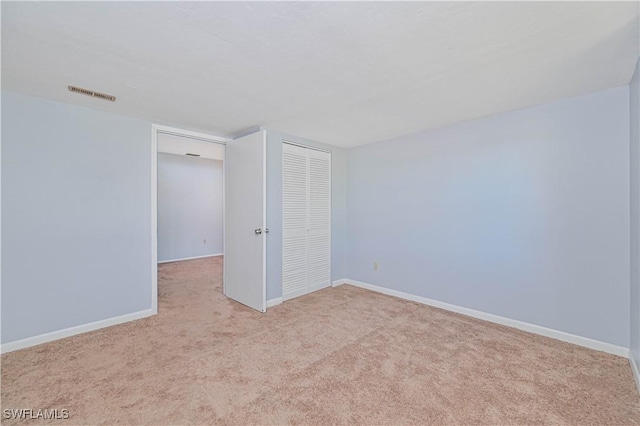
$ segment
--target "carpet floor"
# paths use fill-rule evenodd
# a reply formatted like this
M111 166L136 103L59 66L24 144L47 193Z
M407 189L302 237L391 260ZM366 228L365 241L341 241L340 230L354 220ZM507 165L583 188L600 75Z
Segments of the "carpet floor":
M159 315L2 355L2 409L69 409L69 420L50 421L62 424L217 424L225 425L278 424L454 425L559 424L640 424L640 398L626 359L346 285L327 289L283 303L261 314L225 298L221 293L222 271L221 257L163 264L159 268ZM17 421L4 419L5 424L47 424L47 420Z

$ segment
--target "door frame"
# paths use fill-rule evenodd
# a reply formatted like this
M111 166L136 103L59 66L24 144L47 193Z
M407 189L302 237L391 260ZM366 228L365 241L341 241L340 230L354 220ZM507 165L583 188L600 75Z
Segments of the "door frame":
M196 132L162 125L152 124L151 139L151 247L151 307L153 315L158 313L158 229L158 197L157 190L158 168L157 164L158 148L158 134L161 133L225 145L233 139L219 136ZM224 215L225 193L224 189L225 169L226 161L223 160L223 254L224 252L224 243L225 221Z

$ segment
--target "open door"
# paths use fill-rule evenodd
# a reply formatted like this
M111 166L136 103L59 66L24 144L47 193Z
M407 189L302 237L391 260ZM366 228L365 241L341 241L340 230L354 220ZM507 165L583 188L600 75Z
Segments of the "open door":
M224 250L224 293L228 297L261 312L266 312L266 238L268 231L266 227L266 132L262 130L234 140L226 144L225 173L225 227Z

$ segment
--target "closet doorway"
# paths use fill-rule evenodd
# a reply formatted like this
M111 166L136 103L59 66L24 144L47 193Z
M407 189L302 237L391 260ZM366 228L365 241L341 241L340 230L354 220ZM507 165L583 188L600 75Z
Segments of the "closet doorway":
M331 153L283 141L283 263L282 287L283 301L331 286Z

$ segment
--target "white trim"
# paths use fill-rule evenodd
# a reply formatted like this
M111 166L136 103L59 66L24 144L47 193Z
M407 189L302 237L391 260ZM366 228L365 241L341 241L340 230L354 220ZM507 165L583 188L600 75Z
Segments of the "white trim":
M282 143L290 145L297 146L303 148L317 151L332 154L331 150L315 147L310 145L306 145L302 143L294 142L283 137L282 142Z
M271 299L266 301L266 307L268 308L276 306L283 303L283 299L282 297L278 297L278 298Z
M420 303L465 315L487 321L515 328L529 332L585 347L624 357L629 357L629 349L624 347L548 328L496 315L422 297L374 285L348 279L344 283L384 294Z
M2 231L1 233L2 226L0 226L0 259L2 259L1 251L1 242L2 240L1 235ZM2 275L0 272L0 296L2 293L2 281L1 277ZM1 216L1 210L2 212L1 206L0 207L0 224L2 223ZM1 306L2 304L0 302L0 318L2 318L1 311ZM2 334L1 329L3 327L0 327L0 342ZM2 150L1 147L2 143L0 139L0 154ZM0 195L0 205L1 205L1 201L2 197ZM2 187L0 183L0 193ZM1 172L0 174L0 182L1 180ZM1 160L0 162L0 166L2 164ZM1 268L1 261L0 263L0 270ZM1 104L0 106L0 111L1 109ZM1 13L0 11L0 15L1 17ZM1 350L0 348L0 352L1 354ZM6 148L6 143L5 146ZM1 158L1 153L0 156Z
M154 315L158 313L158 282L157 261L158 253L157 216L158 205L157 194L157 144L158 126L152 124L151 157L151 239L151 308Z
M210 257L223 256L223 253L217 253L219 254L214 254L198 256L183 258L159 261L156 263L161 264L175 262L182 261L198 259Z
M223 253L224 255L226 240L226 183L226 166L227 162L226 157L226 145L223 154L223 161L222 165L223 169L222 182L222 220L223 224L222 231L222 245ZM223 257L223 274L222 291L224 296L226 293L225 288L226 282L226 278L224 264L225 259Z
M143 311L136 312L72 327L35 336L3 344L0 347L0 353L5 353L37 345L72 336L132 321L151 316L155 314L151 308Z
M307 287L302 289L299 289L293 292L290 292L286 294L285 295L283 290L283 298L282 296L283 301L285 301L293 299L304 295L309 294Z
M308 294L310 294L314 292L319 291L326 288L330 288L331 286L331 284L322 283L314 286L309 286L307 295Z
M640 370L631 353L629 356L629 360L637 388L640 393Z
M331 285L332 287L336 287L341 285L349 283L347 282L349 281L345 278L341 278L343 279L334 280Z
M181 136L204 141L225 144L231 141L232 139L224 137L207 134L191 131L181 129L167 126L153 124L153 128L157 132L177 136Z
M266 130L260 128L263 140L262 145L263 150L262 155L263 162L262 185L262 194L263 202L262 204L263 216L262 220L263 224L262 229L266 230L267 229L267 172L267 135ZM263 232L262 237L263 257L262 261L263 279L263 284L262 288L263 292L262 296L263 306L262 312L265 313L267 308L266 292L267 278L266 270L267 266L267 262L266 258L267 254L267 238L269 234L267 232Z

